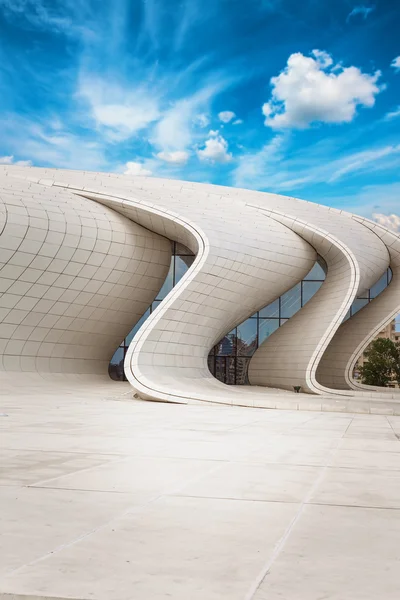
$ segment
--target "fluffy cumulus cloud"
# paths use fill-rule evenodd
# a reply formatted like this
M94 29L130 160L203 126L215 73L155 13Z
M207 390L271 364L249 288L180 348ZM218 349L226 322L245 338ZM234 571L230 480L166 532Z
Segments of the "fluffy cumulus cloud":
M0 165L8 165L27 166L32 166L32 161L28 160L26 161L22 160L18 161L16 161L15 162L13 155L5 156L0 157Z
M222 121L224 123L228 123L236 116L234 112L227 110L228 111L223 111L219 112L218 116L221 122Z
M284 70L277 76L271 79L272 91L271 99L263 105L262 110L265 117L265 125L274 128L305 128L316 122L338 123L351 122L356 114L357 106L372 107L375 102L375 97L382 89L376 84L380 76L379 70L372 75L361 72L358 68L353 66L345 68L340 65L334 65L332 57L326 52L315 50L308 57L299 52L291 55Z
M400 232L400 216L393 214L388 215L377 213L373 213L373 218L376 222L396 232Z
M400 71L400 56L396 56L398 57L394 58L391 64L392 67L396 69L396 71Z
M162 151L157 154L157 156L159 159L167 163L174 165L182 165L186 163L189 157L189 153L186 151Z
M215 163L228 163L233 159L232 154L228 152L228 142L220 135L218 131L209 131L209 137L205 143L205 147L196 151L200 160Z
M133 161L128 161L125 166L123 173L126 175L133 176L148 176L152 175L152 171L149 169L144 167L142 163Z

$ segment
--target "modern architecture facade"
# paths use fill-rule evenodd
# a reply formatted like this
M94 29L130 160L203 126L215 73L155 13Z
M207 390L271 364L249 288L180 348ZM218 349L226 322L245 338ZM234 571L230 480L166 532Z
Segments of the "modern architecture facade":
M16 373L62 376L106 376L129 381L137 397L175 402L200 401L266 406L269 391L280 393L298 388L311 395L359 399L383 392L361 384L352 376L356 360L370 341L400 312L400 236L371 221L336 209L277 195L203 184L110 174L1 166L0 365L3 377L17 377Z

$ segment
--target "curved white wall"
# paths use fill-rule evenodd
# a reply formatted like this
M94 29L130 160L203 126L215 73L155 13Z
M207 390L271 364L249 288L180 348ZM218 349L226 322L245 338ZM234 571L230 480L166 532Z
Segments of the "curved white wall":
M335 337L341 321L355 297L378 280L389 264L389 255L385 240L348 214L311 203L276 195L193 183L145 178L131 178L118 175L4 166L2 180L7 185L34 187L52 203L59 194L91 206L128 227L137 228L135 235L145 234L145 248L139 260L146 262L147 267L133 259L132 273L143 276L143 288L148 291L147 276L158 281L145 300L140 289L132 285L129 291L133 303L139 302L143 313L161 286L160 281L166 273L168 255L166 238L182 243L197 255L192 267L140 329L131 343L125 362L126 375L140 397L176 401L199 400L262 405L266 392L264 387L238 388L222 384L212 377L207 368L207 356L213 345L232 328L288 290L305 276L314 263L318 252L327 261L328 273L325 283L311 301L263 344L252 360L250 376L255 383L289 389L294 385L302 385L305 391L320 394L332 393L347 394L350 390L335 390L316 376L318 365ZM128 331L124 324L115 335L116 342L109 356ZM93 363L98 361L98 349L93 343Z
M52 188L2 175L1 179L0 208L0 370L52 373L107 373L108 363L116 347L145 311L161 287L168 270L171 252L169 241L162 237L141 227L112 210L60 188Z

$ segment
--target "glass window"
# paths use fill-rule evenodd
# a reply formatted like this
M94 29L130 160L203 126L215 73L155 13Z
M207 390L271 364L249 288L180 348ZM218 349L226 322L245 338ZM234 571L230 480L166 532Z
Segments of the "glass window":
M222 356L232 356L236 354L236 328L229 333L216 345L215 350L217 355Z
M226 361L226 357L215 357L215 377L219 380L225 383L226 369L225 365Z
M237 356L251 356L255 351L257 347L257 320L253 318L249 318L243 323L237 327Z
M143 324L150 314L150 309L147 309L147 310L143 316L141 317L137 323L133 328L130 333L126 336L125 341L126 346L129 346L134 336L137 332L141 326Z
M155 309L159 306L162 301L163 300L155 300L152 304L150 308L150 311L151 313L155 311Z
M370 298L372 299L374 298L382 292L387 286L387 273L386 273L371 287L370 292Z
M209 356L208 359L208 367L212 375L215 375L215 363L214 356Z
M174 253L177 255L189 255L194 256L193 252L188 248L182 244L176 242L174 246Z
M193 256L175 256L175 265L174 284L176 285L187 271L188 271L189 267L193 264L195 257Z
M302 284L302 297L303 307L305 303L306 304L318 290L321 287L322 283L321 281L303 281Z
M259 345L261 345L263 341L271 335L279 326L279 319L259 319Z
M169 270L166 278L161 289L157 295L157 299L160 300L164 299L171 290L172 290L173 286L174 263L174 256L172 256L171 259L170 269Z
M349 319L350 317L350 311L351 313L350 309L346 314L344 318L343 317L343 322Z
M388 284L391 282L393 274L391 268L389 267L387 271L387 280Z
M279 317L279 299L276 299L276 300L261 310L259 312L259 316L264 318L265 317Z
M119 347L114 354L110 362L109 367L109 374L112 379L122 381L125 379L124 374L124 359L125 353L123 347Z
M301 284L299 283L290 290L281 296L281 312L280 316L283 318L289 318L295 314L301 307Z
M236 385L249 385L248 373L248 369L250 360L250 358L237 357L236 362Z
M321 280L321 281L325 280L325 273L321 265L317 262L313 267L310 272L306 275L304 279L307 280Z
M225 366L226 371L225 376L225 383L231 385L235 385L236 381L236 358L232 357L226 357L225 360L226 361Z
M351 307L351 315L353 315L355 314L369 302L367 298L357 298L353 303Z

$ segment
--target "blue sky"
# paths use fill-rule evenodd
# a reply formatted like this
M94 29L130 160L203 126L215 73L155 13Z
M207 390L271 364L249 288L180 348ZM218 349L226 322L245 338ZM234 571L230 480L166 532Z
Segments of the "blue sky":
M383 215L378 218L400 229L400 220L387 215L400 214L400 12L397 1L358 2L354 0L180 0L0 0L0 163L29 162L33 165L148 174L264 190L300 197L367 215Z

